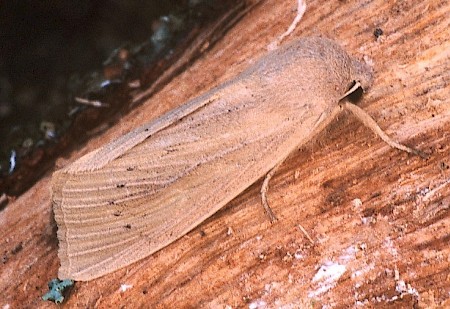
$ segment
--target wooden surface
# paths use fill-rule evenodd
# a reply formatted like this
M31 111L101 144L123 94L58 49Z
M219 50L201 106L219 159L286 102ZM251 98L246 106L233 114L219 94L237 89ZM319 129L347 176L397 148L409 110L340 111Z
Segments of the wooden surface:
M279 220L271 225L261 208L259 193L261 182L256 183L212 217L181 239L146 259L99 279L76 284L63 308L134 308L138 307L165 308L236 308L241 307L264 308L319 308L325 305L338 308L357 307L400 308L450 306L450 167L450 33L450 5L448 1L309 1L305 15L288 41L295 37L321 33L340 42L350 54L372 63L376 74L374 85L359 104L372 115L386 132L396 139L430 153L430 158L426 160L391 149L349 115L343 115L314 143L298 151L284 164L271 182L269 200ZM84 148L59 161L60 167L86 153L237 74L264 52L268 44L285 31L295 15L296 0L264 1L245 17L211 50L157 94L104 134L92 140ZM58 267L56 229L51 210L48 175L0 213L1 238L0 243L0 307L5 308L37 307L50 308L57 306L40 298L47 290L47 282L56 276ZM377 26L384 31L377 40L373 33ZM314 245L306 238L299 225L311 235ZM119 288L124 284L132 286L123 292Z

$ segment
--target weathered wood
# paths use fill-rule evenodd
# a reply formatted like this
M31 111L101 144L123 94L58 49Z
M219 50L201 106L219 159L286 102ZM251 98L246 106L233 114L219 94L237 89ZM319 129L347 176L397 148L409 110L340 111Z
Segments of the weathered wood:
M349 115L340 118L314 143L295 154L282 166L270 183L269 200L280 221L270 224L261 207L259 192L261 181L254 185L211 218L184 237L150 257L112 274L89 282L77 283L68 300L66 307L200 307L244 307L252 303L272 308L290 304L294 308L327 305L345 308L361 303L368 307L411 307L414 303L424 308L449 305L450 281L450 210L450 91L450 4L446 1L392 1L373 0L358 3L343 1L309 1L307 10L293 37L322 33L340 42L350 54L373 62L376 77L373 88L365 95L361 104L393 138L431 153L430 159L426 160L391 149ZM71 156L70 161L235 75L265 51L266 46L285 30L295 15L295 0L276 1L265 1L233 28L217 46L143 105L124 118L122 122ZM58 266L55 224L52 220L49 189L50 173L0 214L2 237L0 241L0 306L21 307L56 307L39 299L47 290L46 283L56 275ZM326 265L344 273L335 280L313 280ZM313 246L299 228L300 223L316 242ZM376 40L373 33L378 26L384 33ZM124 292L119 291L121 284L132 285Z

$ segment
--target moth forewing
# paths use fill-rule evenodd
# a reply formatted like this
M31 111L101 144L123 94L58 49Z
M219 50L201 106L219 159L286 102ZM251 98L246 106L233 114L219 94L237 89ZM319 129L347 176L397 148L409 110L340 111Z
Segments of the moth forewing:
M54 212L58 228L60 268L59 277L80 280L89 280L117 270L151 254L184 235L218 210L257 180L263 177L294 150L308 141L334 117L340 98L360 76L361 67L366 68L362 76L371 76L368 66L355 67L355 62L336 43L327 39L314 37L301 39L264 57L237 77L144 126L76 161L70 166L54 174L52 183Z

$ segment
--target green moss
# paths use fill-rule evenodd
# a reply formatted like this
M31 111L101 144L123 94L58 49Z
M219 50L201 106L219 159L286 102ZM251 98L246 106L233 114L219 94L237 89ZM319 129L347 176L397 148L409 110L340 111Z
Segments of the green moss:
M46 300L52 301L58 304L62 303L64 300L64 291L68 288L72 286L73 286L74 282L73 280L67 279L66 280L52 279L48 284L49 290L51 290L44 295L42 297L43 300L48 301Z

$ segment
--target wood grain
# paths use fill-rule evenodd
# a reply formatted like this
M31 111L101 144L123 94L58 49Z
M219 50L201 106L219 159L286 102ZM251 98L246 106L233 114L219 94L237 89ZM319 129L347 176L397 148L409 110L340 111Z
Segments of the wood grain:
M375 65L375 84L360 103L392 137L403 142L433 152L427 161L391 149L350 116L342 116L313 144L301 150L283 165L271 184L269 200L280 220L271 226L261 209L257 183L200 226L176 242L148 258L115 273L93 281L76 284L65 307L130 307L179 308L202 307L206 308L247 307L251 303L266 304L270 308L286 305L297 307L329 305L340 308L353 307L359 302L370 308L410 308L415 304L423 308L448 305L450 278L449 245L450 163L449 40L450 6L448 1L406 1L390 2L375 0L356 3L348 1L311 1L294 37L322 33L339 41L352 55L367 56ZM296 1L265 1L236 25L216 47L119 124L72 155L70 161L164 112L235 75L265 51L265 47L289 25L295 14ZM57 307L39 299L46 291L46 283L56 275L58 266L56 235L50 212L49 175L0 213L1 234L0 249L3 260L0 270L1 305L16 307ZM324 281L313 280L323 265L345 266L345 272L322 293ZM313 247L297 227L302 225L317 243ZM379 26L385 34L376 39L372 32ZM133 285L126 292L119 292L121 284Z

